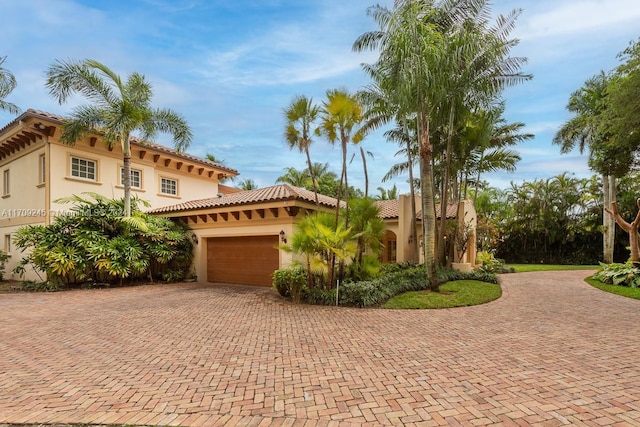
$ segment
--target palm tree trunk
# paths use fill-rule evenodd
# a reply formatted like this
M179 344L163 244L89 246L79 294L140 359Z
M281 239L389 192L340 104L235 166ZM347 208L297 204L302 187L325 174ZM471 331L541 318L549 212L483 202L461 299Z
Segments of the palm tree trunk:
M448 205L448 200L450 180L451 162L452 139L453 135L454 109L453 104L450 108L445 159L445 167L441 191L440 226L438 232L438 241L437 245L438 249L437 254L437 263L441 266L445 266L446 262L445 241L446 225L447 217L446 213Z
M478 171L475 184L475 189L474 198L473 200L475 205L476 199L477 201L477 196L479 189L480 180L481 172L481 166L484 159L484 153L485 155L484 148L481 153L481 155L480 159L478 163Z
M123 136L122 146L123 150L123 170L124 178L123 176L124 196L124 217L131 217L131 152L130 148L129 135L127 134Z
M434 252L436 219L433 185L432 164L432 148L429 136L429 119L424 112L421 112L421 120L423 124L420 137L420 157L422 205L423 250L424 258L424 262L431 290L435 292L439 292L439 284L436 277Z
M410 185L411 218L411 235L413 239L411 249L411 260L415 262L419 262L418 251L417 224L417 216L415 198L415 191L413 183L414 180L413 175L413 158L410 147L411 142L409 138L407 141L408 165L409 179Z
M364 172L365 180L365 198L368 198L368 194L369 182L367 164L366 159L365 152L362 146L360 146L360 151L363 163Z
M316 178L314 175L312 164L308 147L305 147L305 152L310 175L312 182L313 185L315 198L316 206L319 207L318 191L318 187L317 183Z
M344 185L344 199L346 203L346 210L345 225L348 226L348 214L349 208L348 204L349 200L349 190L347 174L347 142L345 137L343 134L342 141L342 153L343 161L342 170Z

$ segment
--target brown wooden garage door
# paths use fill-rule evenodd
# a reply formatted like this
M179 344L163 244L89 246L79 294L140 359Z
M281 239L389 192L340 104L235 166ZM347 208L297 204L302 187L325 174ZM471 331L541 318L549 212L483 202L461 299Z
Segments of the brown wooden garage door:
M213 282L268 286L272 285L272 273L279 268L279 253L277 248L278 242L278 236L256 236L236 237L208 238L207 245L207 282Z

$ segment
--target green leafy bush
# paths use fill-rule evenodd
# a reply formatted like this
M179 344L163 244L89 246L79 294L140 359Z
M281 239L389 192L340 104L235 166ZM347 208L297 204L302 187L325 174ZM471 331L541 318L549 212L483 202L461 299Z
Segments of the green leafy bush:
M304 301L313 304L336 305L336 291L339 297L338 304L343 306L364 307L381 304L394 295L411 290L427 289L428 285L423 267L415 267L410 269L402 269L383 275L371 280L353 282L347 281L340 284L337 290L333 289L328 290L315 288L310 290L305 289L303 297Z
M380 274L387 274L402 271L404 270L417 268L420 265L415 262L409 260L408 262L396 263L382 263L380 270Z
M299 303L302 299L303 293L306 288L307 278L306 270L302 267L296 265L288 268L276 270L273 274L273 285L280 295L284 297L290 297L294 302Z
M499 282L498 277L495 273L487 271L480 270L468 272L464 272L456 270L450 269L438 269L437 276L441 283L444 283L452 281L465 280L475 280L483 282L498 284Z
M516 271L512 268L505 265L504 260L496 258L492 252L486 251L481 251L477 253L476 259L476 263L480 265L480 270L485 272L494 273L512 273Z
M303 296L303 300L309 304L322 305L336 305L336 288L328 290L320 288L314 288L312 289L306 289Z
M53 292L61 290L63 288L58 284L45 281L46 282L32 281L23 281L21 284L21 290L29 292Z
M123 200L110 200L97 194L89 193L93 201L76 196L63 200L74 203L69 215L56 216L50 225L27 226L20 228L16 234L15 245L22 250L30 249L29 254L20 261L14 271L22 275L28 267L45 274L49 283L61 286L81 285L87 283L111 283L125 279L161 279L180 280L188 274L192 255L192 243L186 225L144 213L137 209L137 199L132 200L132 217L123 217L124 205Z
M0 250L0 282L1 280L2 282L5 271L5 264L8 258L8 254L7 254L3 251Z
M397 265L388 268L389 272L371 280L353 282L349 281L340 284L338 288L329 289L317 288L310 289L306 286L307 280L306 271L300 266L279 270L274 273L274 288L284 297L292 297L291 284L295 283L301 290L300 300L311 304L328 305L336 305L336 292L338 296L338 306L367 307L382 304L392 297L409 291L424 290L429 288L424 266ZM437 272L438 278L442 283L457 280L475 280L498 284L497 274L482 271L462 272L454 270L442 269Z
M609 264L600 263L601 267L599 271L591 277L603 283L636 288L640 287L640 269L634 266L630 261L624 264L615 263Z

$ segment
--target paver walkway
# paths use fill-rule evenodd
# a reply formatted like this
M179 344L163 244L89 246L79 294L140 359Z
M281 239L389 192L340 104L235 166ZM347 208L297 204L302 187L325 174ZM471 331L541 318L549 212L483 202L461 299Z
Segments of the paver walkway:
M517 273L502 276L504 296L499 300L482 306L432 311L405 311L297 306L280 299L271 289L188 284L42 294L0 294L0 423L72 423L204 426L331 425L597 425L640 426L640 302L602 292L582 282L588 271Z

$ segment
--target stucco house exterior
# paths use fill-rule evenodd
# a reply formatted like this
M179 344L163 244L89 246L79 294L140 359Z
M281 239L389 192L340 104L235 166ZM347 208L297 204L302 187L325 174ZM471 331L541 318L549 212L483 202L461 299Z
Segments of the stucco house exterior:
M238 175L234 169L156 144L132 141L132 194L151 203L148 212L187 223L194 233L194 269L199 281L270 286L273 271L293 263L292 255L277 248L293 234L296 223L307 214L318 210L333 212L338 200L320 194L318 205L312 191L284 184L250 191L243 191L220 184L220 180ZM13 247L12 236L22 225L49 224L55 215L65 214L69 205L57 203L57 199L88 192L97 193L110 198L121 198L124 194L122 183L122 153L119 145L110 150L98 135L88 137L71 146L60 143L59 138L64 118L40 111L28 110L0 130L0 166L2 189L0 204L0 235L3 239L0 248L10 255L5 277L18 279L11 272L23 255ZM387 230L384 240L383 262L404 262L412 259L411 211L409 195L395 200L377 202ZM447 219L475 219L475 212L469 201L449 206L446 210ZM472 264L475 257L475 235L470 240L473 244L464 256ZM417 240L423 241L419 225Z
M409 195L400 195L398 199L377 201L377 203L386 228L386 232L383 242L385 249L382 258L384 262L404 262L414 260L413 251L413 245L411 200ZM470 269L475 266L476 252L476 238L477 214L473 203L469 200L463 200L459 202L450 203L445 210L446 219L450 223L455 223L466 241L466 247L462 250L457 244L452 244L451 250L452 262L457 264L453 267L464 269ZM417 228L416 239L420 247L422 243L422 226L421 222L422 216L420 195L415 196ZM440 205L435 205L438 228L442 214ZM421 257L418 261L424 261Z
M122 151L119 145L110 150L98 135L88 137L71 146L61 143L59 139L64 118L44 112L30 109L0 129L0 180L2 187L0 202L0 248L10 256L6 266L5 278L17 278L10 274L22 254L12 245L12 236L20 226L50 223L53 216L66 213L69 205L56 203L58 199L91 191L110 198L124 197ZM235 176L239 173L234 169L156 144L132 141L132 195L148 201L155 208L201 198L207 195L215 196L227 187L220 188L219 183L222 178Z
M260 189L229 194L152 209L152 213L185 222L194 232L197 242L193 266L198 277L201 281L271 286L271 274L275 270L291 264L294 260L291 254L276 248L293 234L297 222L306 215L315 211L335 211L337 199L319 194L319 206L315 202L315 195L312 191L284 184ZM402 262L411 260L411 212L409 196L403 195L398 199L377 202L382 218L387 230L383 240L384 249L382 255L382 262ZM450 204L446 212L448 219L456 221L463 217L475 228L475 211L469 200L458 203ZM471 267L475 258L475 234L469 237L469 246L465 253L456 256ZM419 225L417 239L421 243L422 237Z

